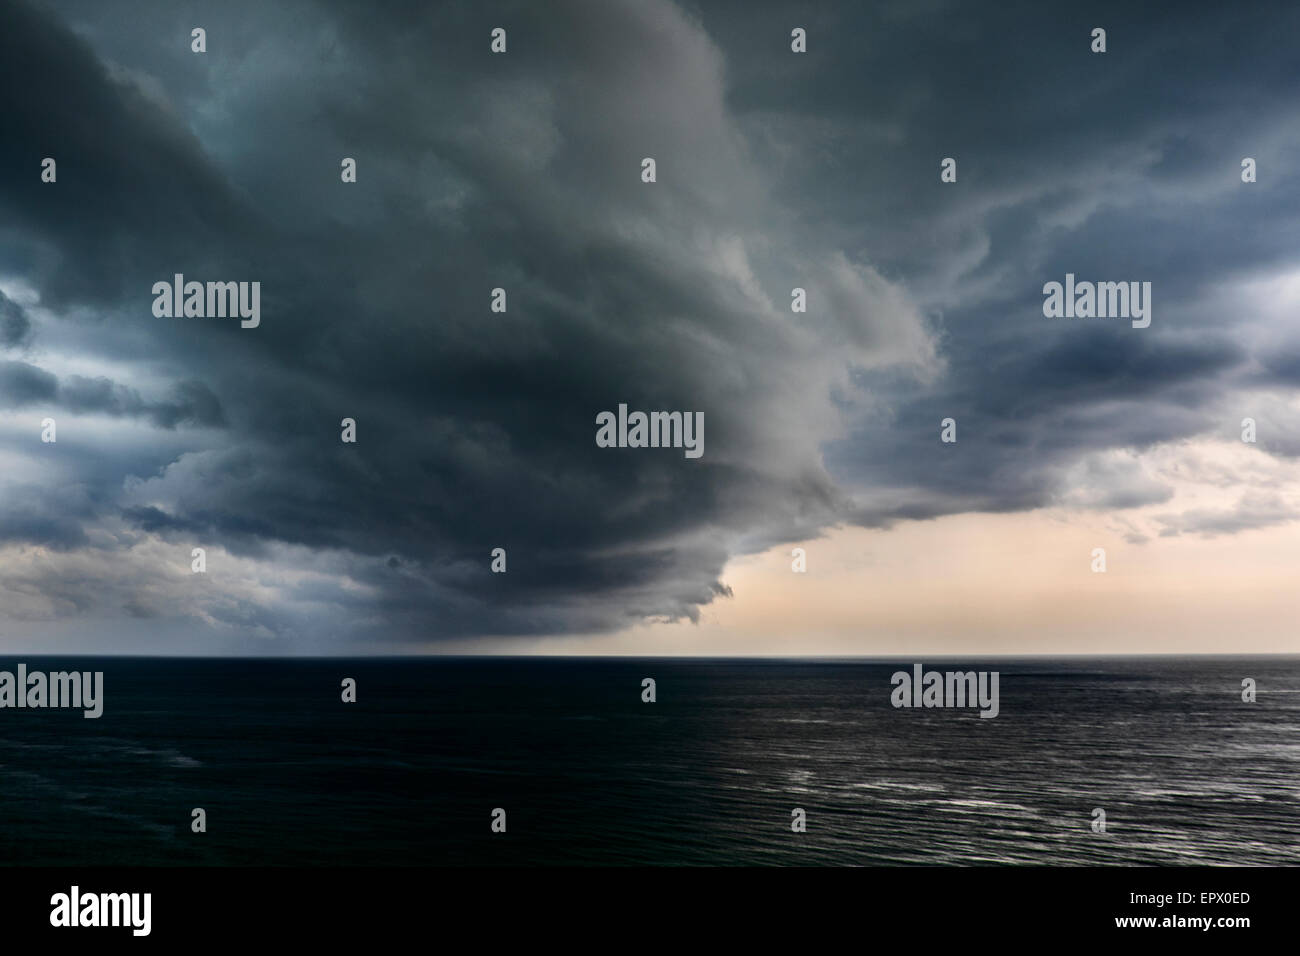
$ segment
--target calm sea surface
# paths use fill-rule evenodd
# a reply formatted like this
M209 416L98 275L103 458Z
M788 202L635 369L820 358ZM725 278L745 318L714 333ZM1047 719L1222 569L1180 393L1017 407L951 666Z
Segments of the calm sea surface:
M1300 659L921 661L927 668L1000 671L1000 716L981 720L974 709L905 710L890 706L890 674L913 663L544 659L221 660L0 658L0 669L104 671L104 717L84 720L80 711L0 709L0 863L7 865L483 865L1300 864ZM357 680L358 703L341 703L340 681ZM641 678L657 680L657 703L641 702ZM790 832L791 809L807 811L807 833ZM1243 677L1258 681L1258 702L1241 702ZM194 807L207 810L207 833L189 830ZM507 810L507 833L491 833L491 811ZM1107 833L1091 832L1093 808L1106 810Z

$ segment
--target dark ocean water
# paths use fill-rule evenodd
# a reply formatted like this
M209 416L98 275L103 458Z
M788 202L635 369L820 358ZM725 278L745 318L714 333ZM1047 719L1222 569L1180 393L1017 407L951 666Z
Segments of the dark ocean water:
M0 862L6 865L856 864L1300 864L1300 659L924 662L928 668L1000 671L1001 714L980 720L976 710L892 708L890 675L907 663L544 659L291 660L82 659L26 657L0 660L0 670L104 670L105 715L89 721L78 711L0 709ZM193 807L207 809L208 833L189 831ZM339 700L344 676L358 680L358 703ZM658 702L641 703L641 678L657 679ZM1258 681L1258 702L1241 702L1241 678ZM794 807L807 811L808 833L790 832ZM495 807L507 810L507 833L489 831ZM1105 809L1108 833L1092 833L1092 810Z

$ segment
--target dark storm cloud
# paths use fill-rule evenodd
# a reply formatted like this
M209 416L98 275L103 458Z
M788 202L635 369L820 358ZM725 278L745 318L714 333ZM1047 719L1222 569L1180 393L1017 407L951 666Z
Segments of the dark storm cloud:
M1300 70L1276 37L1296 27L1300 12L1286 5L1180 6L1177 11L1102 3L1074 12L1043 4L823 6L796 13L782 7L703 3L698 6L733 64L731 101L759 142L782 161L782 186L808 221L855 238L864 254L900 277L939 314L946 374L928 389L898 388L884 375L860 376L861 384L895 396L886 413L861 421L848 438L827 449L837 479L865 492L858 520L871 524L968 510L1013 510L1044 505L1078 490L1060 485L1065 466L1080 455L1111 448L1136 448L1224 429L1223 397L1232 387L1257 381L1261 364L1275 383L1291 385L1297 327L1287 328L1282 353L1247 349L1241 334L1265 319L1246 307L1227 314L1201 306L1209 290L1246 273L1295 270L1300 216L1300 117L1294 105ZM1061 281L1067 271L1082 279L1151 280L1155 291L1154 325L1141 331L1102 322L1047 320L1041 314L1043 282ZM780 58L765 52L796 22L809 28L809 55ZM1239 160L1253 155L1270 175L1249 187L1240 182ZM939 422L949 415L958 421L958 445L939 445ZM958 183L938 184L939 158L958 158ZM1109 52L1092 55L1087 41L1094 26L1108 29Z
M16 303L7 298L4 294L0 292L0 347L12 348L23 344L30 335L31 323L24 310Z
M4 404L17 406L53 400L58 391L58 381L55 376L39 368L24 362L16 361L0 361L0 399Z
M68 2L0 8L0 274L36 290L47 320L0 297L0 345L42 346L138 369L142 380L79 374L35 354L0 366L0 403L130 419L169 437L155 448L137 435L109 461L63 458L53 489L0 508L5 539L146 553L140 535L171 550L147 553L138 576L166 577L198 543L266 566L261 587L218 575L200 613L209 627L285 636L323 625L353 639L588 632L648 618L691 618L726 589L719 576L728 558L852 521L871 526L968 510L1014 511L1067 499L1097 509L1166 501L1168 489L1128 469L1079 457L1206 433L1224 392L1257 367L1249 345L1201 307L1203 290L1248 268L1274 267L1294 244L1296 165L1273 130L1294 111L1296 79L1280 37L1296 15L1279 8L1277 31L1189 7L1172 30L1118 5L1067 16L1016 3L989 8L830 5L614 3L574 4L139 3L128 23L99 3ZM1040 286L1064 276L1154 281L1156 317L1150 330L1043 319ZM704 411L706 455L596 448L595 414L618 405ZM262 326L246 331L234 320L154 318L150 286L180 271L189 278L262 282ZM169 600L85 570L80 591L144 620ZM1258 152L1268 174L1243 194L1235 163ZM1109 27L1112 52L1093 59L1085 44L1094 20ZM486 38L494 26L509 28L509 54L492 56ZM959 157L959 184L939 185L938 160ZM809 28L809 55L787 52L794 23ZM938 445L939 421L958 419L959 445ZM809 313L790 314L790 288L809 289ZM38 181L41 157L58 158L58 184ZM492 547L508 549L508 574L487 571ZM358 183L339 183L341 157L358 159ZM208 30L208 54L189 52L191 27ZM659 183L639 182L642 157L657 158ZM507 288L509 312L489 312L489 291ZM338 441L342 418L357 419L358 444Z
M102 503L94 500L95 494L84 487L53 488L29 484L8 484L5 489L5 497L0 512L0 543L17 542L37 545L63 551L87 545L91 542L84 525L96 515Z
M4 48L0 78L6 118L6 134L0 142L0 175L6 183L3 198L7 226L20 230L24 240L45 246L34 275L48 304L60 304L71 300L114 301L137 296L140 279L231 252L225 244L233 234L244 234L245 245L257 235L242 218L244 207L182 122L162 111L133 85L116 80L88 44L71 33L51 12L21 3L7 3L0 11L0 34ZM57 160L58 188L41 183L36 175L45 156Z
M0 361L0 407L17 407L39 405L50 411L65 409L71 412L146 418L158 427L170 429L182 424L218 426L224 424L219 399L201 382L179 382L172 388L173 400L148 402L135 389L115 383L106 378L89 378L75 375L60 383L56 376L36 366L20 361Z

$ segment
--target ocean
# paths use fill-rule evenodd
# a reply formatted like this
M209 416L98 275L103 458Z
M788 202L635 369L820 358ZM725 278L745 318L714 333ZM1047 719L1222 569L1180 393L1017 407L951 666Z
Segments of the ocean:
M928 668L1000 672L1000 712L993 720L961 708L895 709L890 676L914 661L505 658L333 659L195 659L22 657L0 660L0 669L104 671L104 715L85 720L79 710L0 709L0 862L6 865L390 866L489 865L1295 865L1300 864L1300 658L920 661ZM1242 678L1258 682L1257 702L1241 701ZM356 703L340 700L344 677L357 682ZM205 809L206 833L191 832L192 809ZM641 701L644 677L656 680L656 702ZM806 813L806 833L791 832L794 809ZM505 833L491 831L495 808L505 810ZM1105 832L1093 832L1096 809L1105 811Z

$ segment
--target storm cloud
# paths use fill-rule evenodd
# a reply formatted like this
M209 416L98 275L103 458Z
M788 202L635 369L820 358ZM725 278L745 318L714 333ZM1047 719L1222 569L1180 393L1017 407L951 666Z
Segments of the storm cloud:
M0 594L18 621L97 615L209 646L289 646L322 634L341 644L608 631L644 620L691 620L727 594L728 560L848 524L876 527L970 511L1007 512L1057 504L1118 510L1167 501L1168 488L1113 455L1235 428L1234 396L1295 389L1296 328L1232 289L1295 270L1300 77L1286 43L1300 10L1184 8L1172 27L1118 4L1075 16L1018 3L977 11L941 3L826 7L795 16L786 4L633 2L574 3L139 3L129 19L98 3L66 1L0 7L0 456ZM1043 318L1041 286L1064 275L1154 283L1152 326ZM667 449L599 449L595 416L619 405L704 412L707 450L697 461ZM151 287L180 273L188 279L261 282L263 322L154 316ZM1169 516L1163 533L1230 532L1282 518L1277 503L1231 516ZM1255 412L1276 425L1260 452L1285 456L1297 425L1279 400ZM1089 54L1092 21L1108 26L1110 53ZM211 551L202 581L189 572L193 547ZM1259 159L1259 183L1240 182L1241 157ZM789 52L794 25L809 29L809 53ZM939 160L958 158L958 182L939 183ZM40 442L40 420L59 420L58 443ZM489 32L507 28L508 53L490 52ZM943 418L957 420L957 445L939 443ZM340 182L342 158L357 160L357 183ZM792 288L807 289L808 312L791 312ZM339 441L342 419L357 421L357 444ZM496 547L508 551L507 574L488 570ZM207 53L190 52L192 28L206 29ZM40 181L45 156L57 159L57 183ZM642 158L656 159L657 182L641 182ZM496 287L507 290L507 312L489 309Z

